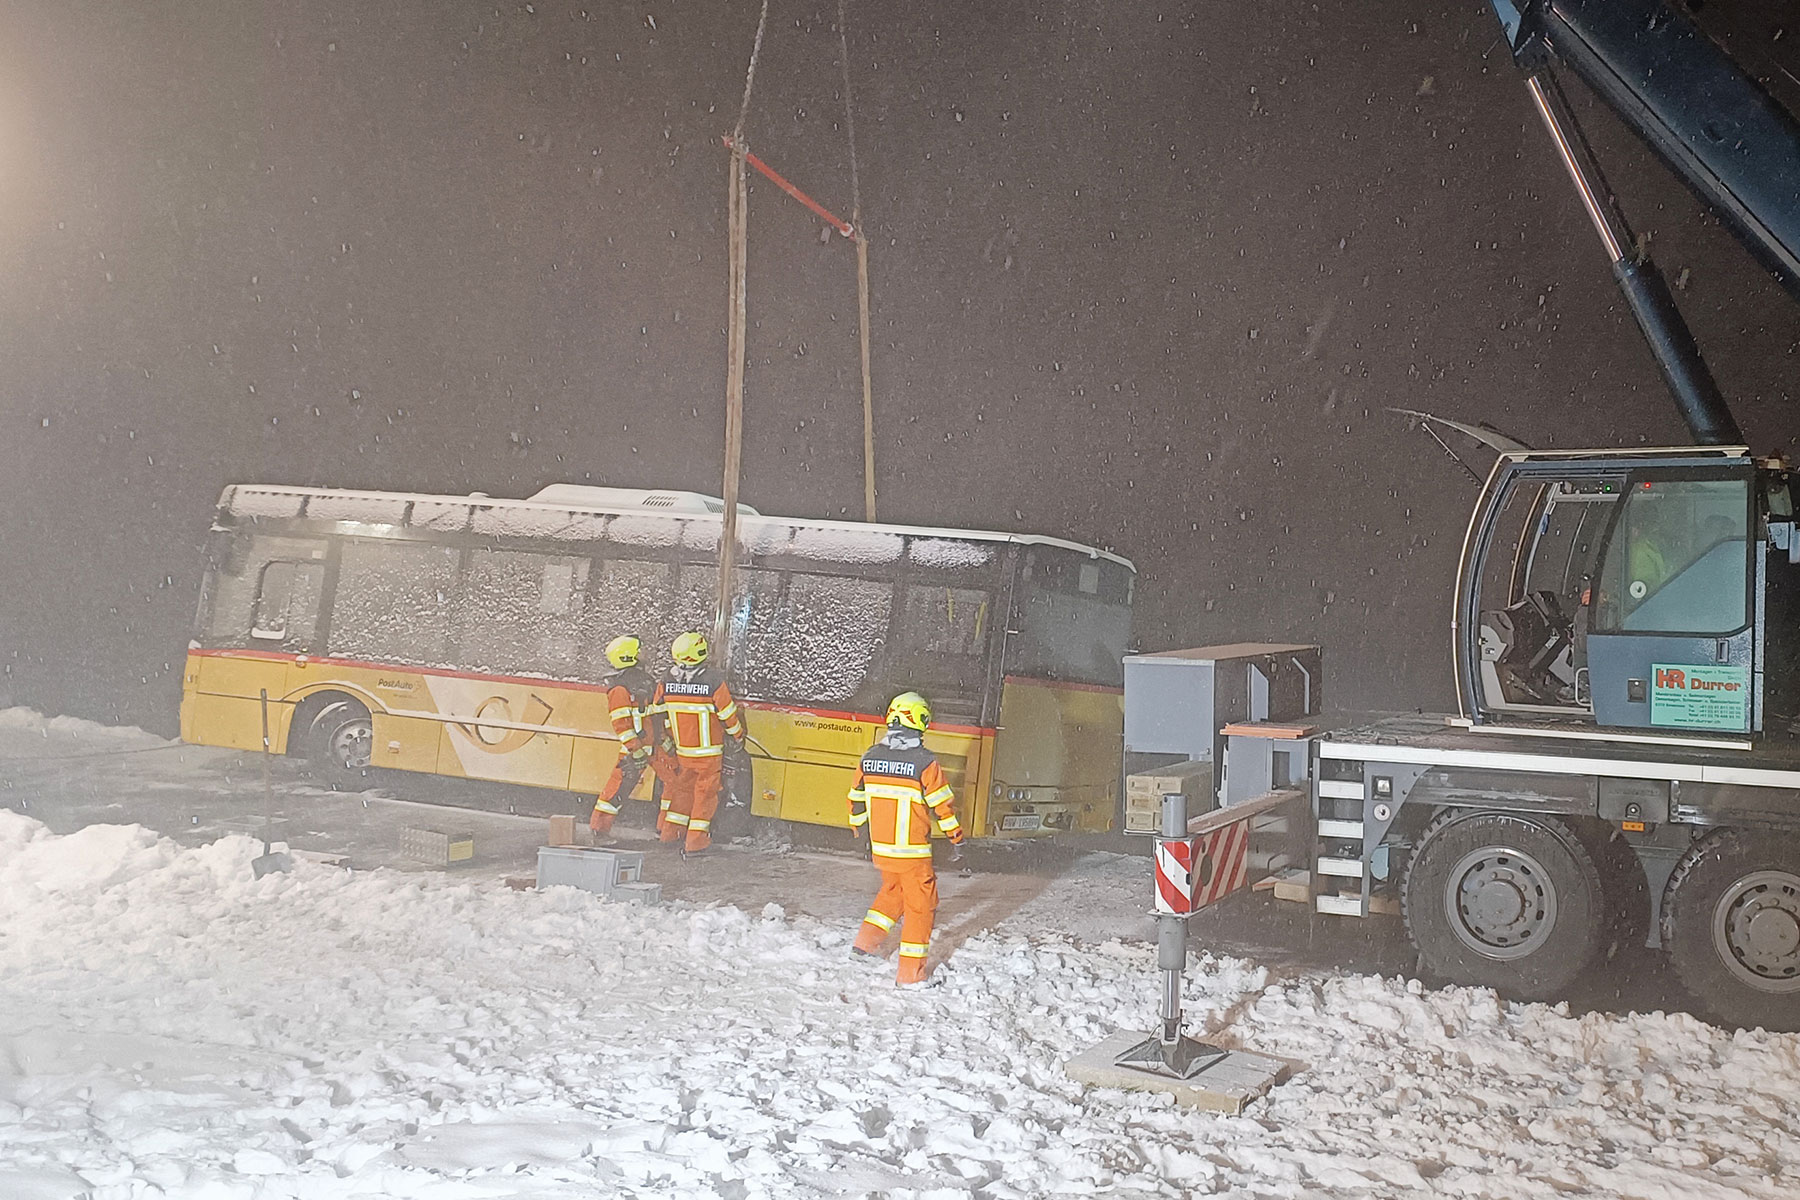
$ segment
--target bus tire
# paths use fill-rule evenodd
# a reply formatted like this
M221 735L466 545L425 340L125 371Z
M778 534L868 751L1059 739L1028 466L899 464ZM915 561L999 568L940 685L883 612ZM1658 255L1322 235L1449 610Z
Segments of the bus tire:
M369 775L373 740L372 720L368 711L360 702L346 697L338 697L324 703L308 726L305 742L307 758L317 764L326 777L334 783L343 783L363 779Z
M1606 902L1600 874L1581 840L1565 825L1551 817L1489 811L1451 810L1429 824L1412 854L1401 891L1406 929L1426 970L1456 984L1490 987L1517 999L1553 999L1575 981L1599 947L1606 922Z
M1675 969L1687 990L1716 1018L1734 1024L1783 1031L1800 1031L1800 839L1767 832L1723 829L1693 845L1669 879L1663 907L1662 936Z

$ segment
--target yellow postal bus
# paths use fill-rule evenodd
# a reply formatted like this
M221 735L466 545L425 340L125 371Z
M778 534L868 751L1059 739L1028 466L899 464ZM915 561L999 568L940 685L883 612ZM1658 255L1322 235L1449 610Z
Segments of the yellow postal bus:
M601 686L606 642L622 632L640 635L651 672L666 668L666 646L679 631L713 626L721 503L695 494L555 485L526 500L237 485L224 490L216 515L196 631L184 673L181 734L189 743L260 749L260 693L268 692L273 750L318 759L328 770L358 775L371 766L593 793L603 785L618 752ZM963 822L979 837L1107 831L1115 819L1122 742L1121 661L1128 644L1134 566L1119 556L1051 537L767 517L743 509L729 627L731 684L746 710L754 768L750 810L758 816L843 827L853 765L881 730L887 699L903 689L926 693L937 715L928 741L956 788Z

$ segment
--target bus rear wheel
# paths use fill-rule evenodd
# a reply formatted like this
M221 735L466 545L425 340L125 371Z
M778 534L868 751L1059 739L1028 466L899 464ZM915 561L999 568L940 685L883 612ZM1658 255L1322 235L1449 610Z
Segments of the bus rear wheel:
M1717 1018L1736 1024L1782 1031L1800 1030L1800 839L1722 829L1690 848L1670 878L1663 908L1663 937L1677 973L1689 991Z
M1427 970L1453 983L1491 987L1517 999L1553 999L1574 981L1599 947L1607 909L1599 872L1578 836L1553 818L1511 813L1451 810L1428 826L1412 855L1401 892L1406 929Z
M328 778L339 783L364 778L368 775L371 761L373 737L372 721L368 710L355 700L343 698L327 702L311 720L305 741L308 758L321 766Z

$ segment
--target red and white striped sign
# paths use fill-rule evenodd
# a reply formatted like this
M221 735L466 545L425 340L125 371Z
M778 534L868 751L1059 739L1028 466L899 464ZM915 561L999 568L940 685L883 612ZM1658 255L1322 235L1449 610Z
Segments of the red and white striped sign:
M1191 915L1194 907L1194 871L1195 841L1190 839L1158 839L1155 849L1155 912L1184 916Z
M1249 820L1240 820L1197 838L1157 840L1155 859L1155 912L1187 917L1246 886L1249 837Z
M1193 908L1197 909L1206 907L1245 887L1247 882L1250 819L1244 819L1233 823L1197 839L1203 866L1196 883Z

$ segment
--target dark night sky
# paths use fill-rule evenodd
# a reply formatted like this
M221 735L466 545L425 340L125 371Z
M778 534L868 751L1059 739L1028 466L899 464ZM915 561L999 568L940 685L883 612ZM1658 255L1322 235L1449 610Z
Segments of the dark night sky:
M1138 640L1146 648L1261 637L1325 642L1332 703L1365 707L1449 703L1448 590L1473 485L1385 404L1490 422L1540 446L1686 440L1483 3L957 3L851 4L851 42L863 200L872 241L879 486L884 520L1052 532L1114 548L1140 564ZM757 12L753 0L575 4L82 2L0 5L0 472L8 509L0 528L0 698L170 731L206 525L221 485L243 480L522 496L555 479L718 491L724 368L724 151ZM853 250L767 185L751 197L751 353L743 498L766 512L839 516L861 511ZM1637 143L1601 112L1590 130L1632 220L1652 241L1737 413L1759 450L1790 446L1800 312ZM756 150L835 208L850 207L834 5L776 0L748 131ZM1736 46L1786 54L1774 2L1707 11Z

